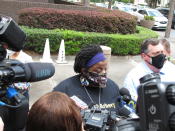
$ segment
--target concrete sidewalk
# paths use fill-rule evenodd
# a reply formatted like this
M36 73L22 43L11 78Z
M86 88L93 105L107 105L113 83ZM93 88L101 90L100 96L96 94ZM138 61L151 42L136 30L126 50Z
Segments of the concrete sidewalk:
M32 86L29 92L30 94L30 105L34 102L41 96L46 93L52 91L53 88L61 81L71 76L75 75L73 68L74 60L75 56L66 56L66 60L68 61L68 64L58 64L54 63L56 71L54 76L51 78L43 81L32 83ZM123 82L123 81L126 75L137 63L141 61L140 55L136 55L138 56L112 56L110 60L109 68L108 77L115 81L119 86L121 89ZM173 36L172 35L169 39L171 43L172 52L172 56L174 56L175 58L175 37ZM32 58L36 61L37 61L43 56L35 56ZM163 38L164 36L164 32L158 32L160 37L158 38ZM57 56L51 56L55 63L55 61L57 58Z

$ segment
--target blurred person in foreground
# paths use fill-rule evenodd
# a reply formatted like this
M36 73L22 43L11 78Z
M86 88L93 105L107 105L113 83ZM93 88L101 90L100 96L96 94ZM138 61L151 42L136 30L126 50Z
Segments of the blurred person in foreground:
M167 57L167 60L173 63L174 65L175 63L175 58L173 58L171 49L171 45L169 41L170 40L168 40L165 38L161 39L160 38L160 43L164 46L165 50L165 53Z
M69 78L68 78L57 85L54 89L54 91L58 91L63 92L65 93L75 101L77 105L83 109L86 108L104 109L111 110L118 112L118 102L117 100L119 96L119 88L117 84L107 77L107 67L108 63L106 59L100 46L98 45L88 45L80 50L80 52L76 55L74 65L74 71L78 74Z
M32 57L21 50L21 51L16 52L11 50L7 50L7 58L12 59L18 60L19 61L23 63L23 64L31 62L33 62L33 61ZM18 88L18 91L29 99L29 94L28 92L31 86L31 83L29 82L20 82L12 84L14 85L17 90Z
M124 81L124 87L128 89L129 90L132 97L136 102L137 100L138 95L137 93L137 89L140 84L139 79L148 74L153 73L159 73L160 77L162 82L175 82L174 76L175 72L175 65L168 61L167 58L170 54L170 50L166 50L169 48L166 48L165 43L166 41L165 41L161 39L148 39L144 41L141 46L141 57L143 61L140 63L128 73Z
M59 92L50 92L52 93L48 93L39 98L32 106L29 112L26 129L26 131L83 131L82 120L80 112L80 108L76 105L74 101L67 96L66 94Z
M162 40L161 38L159 42L164 46L165 52L165 53L168 58L168 60L171 55L171 50L170 43L167 39L163 38Z

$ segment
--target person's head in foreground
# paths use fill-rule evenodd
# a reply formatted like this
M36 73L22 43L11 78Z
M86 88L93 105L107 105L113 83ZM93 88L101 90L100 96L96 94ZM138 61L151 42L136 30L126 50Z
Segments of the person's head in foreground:
M107 79L106 72L107 74L107 61L100 46L98 45L88 45L80 50L80 51L76 56L74 66L74 70L75 72L80 74L81 76L80 80L82 85L84 86L99 87L103 88L106 87Z
M26 131L82 131L82 120L80 112L80 110L77 106L66 94L59 92L50 92L52 93L47 93L34 103L29 112L26 129Z
M161 40L153 39L148 39L144 41L141 46L141 54L142 58L146 63L151 70L155 72L159 72L159 71L163 66L166 60L166 56L165 49L161 42L159 41Z

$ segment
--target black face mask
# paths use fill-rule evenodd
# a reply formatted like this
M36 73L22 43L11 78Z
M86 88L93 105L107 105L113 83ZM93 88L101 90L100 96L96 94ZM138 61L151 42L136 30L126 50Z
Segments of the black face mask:
M80 80L83 86L87 86L98 87L105 88L106 86L107 81L107 77L106 73L100 74L92 72L86 71L88 72L83 73L83 74Z
M149 63L158 69L161 69L163 66L166 60L166 55L162 54L160 54L154 57L151 57L151 62Z

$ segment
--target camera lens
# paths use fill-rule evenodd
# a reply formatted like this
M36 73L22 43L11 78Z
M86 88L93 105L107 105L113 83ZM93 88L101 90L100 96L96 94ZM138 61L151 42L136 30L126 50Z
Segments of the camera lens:
M167 99L170 104L175 105L175 85L169 85L166 89L166 95Z
M150 73L152 74L148 74L139 79L140 83L141 84L145 83L149 81L150 82L160 82L160 75L157 73Z
M169 123L170 131L175 131L175 113L174 113L170 116Z
M115 127L112 131L141 131L140 128L140 126L139 119L133 119L127 118L129 119L121 120L117 123Z

